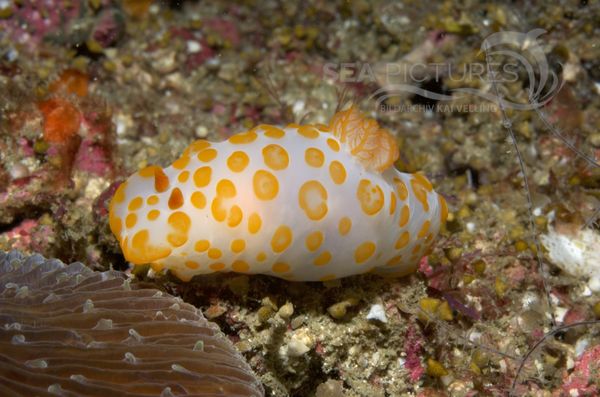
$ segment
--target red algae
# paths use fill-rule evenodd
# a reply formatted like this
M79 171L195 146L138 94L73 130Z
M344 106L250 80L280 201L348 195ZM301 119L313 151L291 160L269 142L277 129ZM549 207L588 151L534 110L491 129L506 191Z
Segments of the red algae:
M52 98L38 103L38 107L44 117L44 124L43 129L44 139L49 142L56 143L63 143L68 141L78 132L81 121L81 116L79 110L72 103L67 100L58 98Z
M52 93L58 93L63 91L69 94L74 94L79 97L83 97L87 96L88 92L89 77L85 74L77 70L72 69L64 70L57 79L49 85L49 91Z

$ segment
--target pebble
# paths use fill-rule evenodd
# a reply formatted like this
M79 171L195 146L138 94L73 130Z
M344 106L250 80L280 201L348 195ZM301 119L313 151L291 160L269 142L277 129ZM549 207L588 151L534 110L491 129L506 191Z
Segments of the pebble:
M587 337L583 337L583 338L578 339L575 345L575 354L578 358L582 355L589 345L590 341Z
M160 73L165 74L172 72L177 68L178 64L177 65L176 55L175 51L171 51L165 52L163 51L158 55L156 60L152 64L153 68Z
M292 303L291 302L287 302L279 309L278 314L282 319L288 319L293 315L294 311L294 307Z
M29 174L27 167L19 163L18 163L9 168L9 172L12 179L17 179L25 177Z
M590 134L589 140L592 146L597 147L595 148L600 148L600 133L595 133L591 135Z
M204 138L208 136L208 131L207 127L203 126L204 125L200 125L195 128L195 134L197 138Z
M344 397L345 395L342 381L338 380L329 379L329 380L319 385L316 390L315 397Z
M294 333L285 347L285 355L292 357L299 357L309 352L314 344L314 341L309 332L307 328L301 328Z
M292 329L296 329L300 327L305 323L307 319L306 316L302 315L296 317L291 320L290 325Z
M379 321L383 323L387 323L388 322L384 307L380 304L376 304L372 305L366 317L368 321L369 320L375 320Z
M346 315L348 307L354 306L357 302L356 299L348 299L343 301L336 303L327 308L328 313L335 319L341 319Z
M190 40L186 42L186 47L188 52L191 53L197 53L201 51L202 49L202 47L200 43L196 41L192 40Z
M218 73L218 77L223 80L228 81L232 81L239 73L239 72L236 65L232 63L228 63L222 65Z
M434 358L429 358L428 357L426 365L427 363L426 371L428 375L439 378L448 375L448 372L446 368L439 361L432 359Z

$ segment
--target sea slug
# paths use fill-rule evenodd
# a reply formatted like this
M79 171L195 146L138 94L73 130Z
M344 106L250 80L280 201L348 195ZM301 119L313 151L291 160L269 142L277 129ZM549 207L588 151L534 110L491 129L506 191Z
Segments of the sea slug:
M288 125L285 129L263 124L218 143L201 140L194 142L170 167L149 166L134 174L118 188L110 204L109 224L127 260L135 264L150 264L157 271L167 268L185 282L195 275L223 271L270 275L296 281L323 281L372 271L381 275L401 276L414 271L420 258L427 253L448 213L445 201L421 173L409 174L399 172L392 165L398 157L398 147L393 137L374 120L365 117L354 107L335 114L329 126L315 125Z

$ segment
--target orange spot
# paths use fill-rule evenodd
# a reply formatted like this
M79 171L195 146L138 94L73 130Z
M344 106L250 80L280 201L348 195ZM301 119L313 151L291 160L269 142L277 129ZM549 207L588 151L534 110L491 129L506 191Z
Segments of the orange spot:
M317 123L318 124L314 124L314 125L319 131L324 132L330 132L330 130L329 126L323 124Z
M213 216L218 222L222 222L226 219L227 215L227 210L224 205L223 203L223 199L219 197L216 197L212 202L211 207L211 211Z
M156 272L157 273L161 272L164 268L164 265L156 263L152 263L151 266L152 270Z
M288 167L289 161L289 157L287 152L284 148L279 145L271 144L264 147L262 151L263 156L265 164L270 168L274 170L282 170Z
M201 266L196 262L192 261L186 261L185 264L186 267L193 270L197 269Z
M340 234L340 235L344 236L348 234L351 229L352 225L352 221L347 217L343 217L340 221L338 225L338 230Z
M195 251L199 252L203 252L209 249L210 245L210 243L206 240L200 240L196 242L194 247Z
M393 257L385 263L388 266L396 266L402 264L402 255L398 255Z
M253 181L253 186L255 194L259 200L270 200L274 199L277 195L279 190L279 184L277 178L271 173L267 171L263 170L259 170L254 174Z
M241 210L239 206L235 205L230 209L227 219L227 223L229 227L234 227L240 224L242 220L243 216L242 210Z
M119 238L121 233L122 227L122 223L121 219L113 214L112 213L109 217L109 225L111 230L113 234Z
M203 139L195 141L186 148L182 156L182 157L189 156L194 152L194 153L199 152L202 150L211 146L211 143Z
M251 130L243 133L239 133L230 137L228 141L232 144L245 144L253 142L257 138L257 134L253 131Z
M244 152L240 151L235 151L228 157L227 164L230 170L234 172L242 172L246 168L249 163L249 159L248 155Z
M181 183L185 183L189 178L190 173L186 169L186 171L181 172L178 177L178 181Z
M410 239L410 235L408 231L406 231L402 233L398 239L395 244L395 249L401 249L403 248L409 243Z
M115 193L111 201L111 206L113 205L113 201L116 205L118 203L122 203L125 199L126 196L125 191L127 186L127 182L122 182L124 183L120 184Z
M237 253L242 252L245 248L246 245L245 240L241 239L236 239L232 241L230 248L232 252Z
M148 220L154 220L158 218L160 214L160 211L155 209L150 211L149 211L147 215Z
M390 212L389 210L390 215L394 214L394 213L396 209L397 201L396 196L394 192L390 192L390 197L391 195L390 202Z
M342 163L336 160L335 160L330 163L329 170L331 178L332 179L334 183L339 185L343 183L345 183L344 182L346 178L346 172L345 168Z
M394 185L395 183L397 193L399 198L404 201L408 198L408 190L405 184L402 180L398 178L394 178Z
M205 162L209 162L216 158L217 154L217 150L210 148L200 151L197 157L199 161Z
M199 209L203 209L206 205L206 199L204 194L200 192L194 192L191 197L191 202L193 206Z
M88 93L89 76L79 71L72 69L67 69L61 73L57 80L50 84L48 88L49 92L56 93L63 90L69 94L74 94L80 97L85 97Z
M425 212L429 212L429 206L427 194L427 190L425 186L423 186L421 181L417 179L411 179L411 186L413 189L414 194L417 199L422 205Z
M446 201L443 197L443 196L438 194L438 199L440 208L440 212L441 222L443 225L446 221L448 216L448 207Z
M362 179L359 184L357 191L357 198L359 201L362 209L365 214L370 215L374 215L381 210L384 204L384 198L383 193L380 187L376 184L371 183L371 181L366 179Z
M169 186L169 181L168 177L160 167L156 167L154 173L154 186L156 191L160 193L165 191L168 190Z
M171 254L171 249L163 247L155 246L149 243L149 234L148 230L144 229L137 232L133 237L131 241L131 248L122 250L124 253L127 260L133 263L138 264L149 263L166 257ZM123 245L126 245L126 240Z
M174 162L173 162L172 166L175 168L180 170L185 168L188 164L190 160L190 157L188 156L182 156Z
M293 235L291 230L287 225L283 225L278 227L272 237L271 242L271 246L272 250L276 253L280 253L289 247L293 239Z
M327 141L328 146L334 151L337 152L339 152L340 148L340 146L338 142L334 139L332 138L328 138Z
M159 200L158 196L154 195L152 195L148 197L146 201L148 205L154 205L158 204Z
M137 215L132 213L132 214L127 215L125 222L126 227L129 228L133 228L137 222Z
M433 191L433 187L429 180L420 172L415 172L417 173L412 174L412 176L416 182L420 184L422 186L429 192Z
M260 230L262 223L262 221L260 217L257 213L252 213L249 218L248 221L248 230L251 234L255 234L256 233Z
M262 125L258 126L260 128L264 131L264 135L271 138L277 139L282 138L285 134L285 132L279 128L269 125Z
M184 199L180 189L176 187L172 190L168 201L168 205L171 210L174 210L179 208L183 205L184 201Z
M404 227L408 222L410 218L410 211L408 205L404 205L402 209L401 210L399 221L399 227Z
M300 126L297 130L299 134L307 138L312 139L319 137L319 131L312 126Z
M323 164L325 159L322 151L316 148L308 148L305 152L305 160L308 165L317 168L321 167Z
M413 255L415 255L421 250L421 246L422 245L418 244L414 246L411 252L412 252Z
M142 197L138 196L137 196L129 203L128 210L131 211L135 211L139 209L143 205L143 201Z
M329 263L332 257L330 253L331 252L325 251L315 258L314 262L313 262L315 266L323 266Z
M150 165L138 171L138 173L141 177L145 178L149 178L154 177L156 170L157 169L161 168L155 165Z
M305 240L305 244L308 250L312 252L316 251L321 245L324 239L324 234L320 231L316 231L311 233L307 236Z
M264 261L267 257L265 252L259 252L261 253L257 254L256 260L260 262Z
M428 244L430 244L433 239L433 235L434 234L430 233L426 236L425 241L425 243Z
M176 277L181 281L185 282L189 282L191 280L193 276L184 269L180 268L172 268L168 270ZM128 0L131 1L133 0Z
M198 168L194 173L194 177L193 175L194 182L197 187L203 187L207 186L210 182L212 173L212 169L207 166L206 166Z
M214 263L209 265L209 268L214 271L220 271L224 269L225 268L225 264L221 263Z
M217 183L216 190L216 194L221 197L226 198L232 198L236 196L236 190L235 186L231 180L227 179L222 179Z
M315 180L311 180L302 185L299 191L299 205L309 219L314 220L321 220L328 212L327 201L328 196L326 190L321 183Z
M418 234L418 238L423 238L428 234L430 226L430 221L426 220L423 224Z
M187 242L189 229L191 225L191 221L188 215L180 211L178 211L171 214L168 219L168 223L171 227L171 233L167 234L167 239L170 244L176 247L181 246Z
M245 261L239 260L235 260L231 266L231 267L233 271L243 273L247 272L250 268L250 266Z
M44 139L49 142L56 143L63 143L68 141L76 135L79 130L81 120L81 116L79 110L67 100L58 98L54 98L39 102L38 107L44 117L44 124L43 129Z
M208 250L208 257L212 259L219 259L222 255L222 253L220 249L216 248L211 248L209 249Z
M363 263L372 257L376 249L376 245L371 241L367 241L359 245L356 249L354 255L355 260L358 264Z
M276 262L272 267L273 272L278 273L284 273L289 271L290 270L290 266L288 264L281 262Z

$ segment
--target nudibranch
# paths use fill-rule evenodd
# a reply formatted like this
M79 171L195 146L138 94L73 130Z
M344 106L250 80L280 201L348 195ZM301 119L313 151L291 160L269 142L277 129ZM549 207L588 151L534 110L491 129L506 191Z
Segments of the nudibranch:
M420 258L428 252L448 213L446 202L422 173L401 173L392 166L399 154L395 138L374 120L364 117L354 106L334 115L329 125L289 125L283 128L262 124L218 143L201 140L192 143L172 165L166 168L151 166L142 169L120 185L110 203L109 222L127 260L134 264L151 264L155 272L167 268L185 282L196 275L222 271L270 275L296 281L324 281L369 272L398 277L415 271Z

